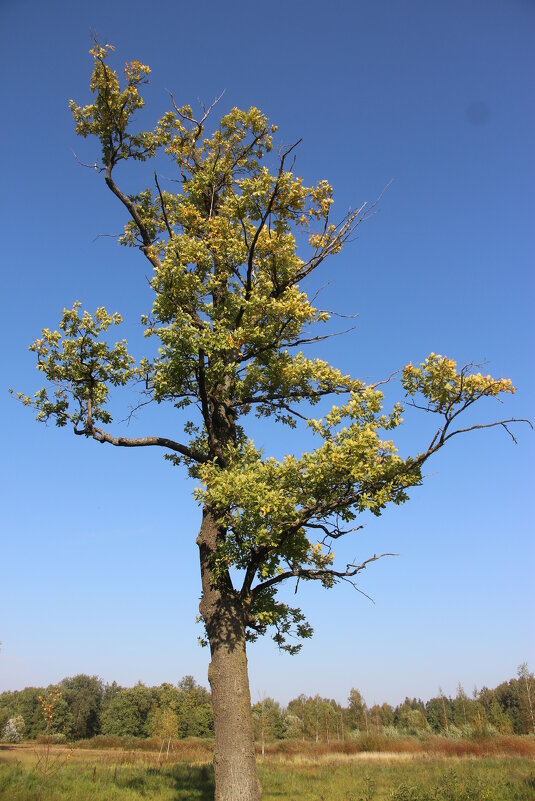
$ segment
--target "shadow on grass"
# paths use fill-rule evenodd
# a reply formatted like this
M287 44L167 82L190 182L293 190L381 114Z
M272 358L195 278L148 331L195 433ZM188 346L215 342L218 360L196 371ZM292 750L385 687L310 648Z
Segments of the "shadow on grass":
M158 776L169 787L174 791L173 801L213 801L214 795L214 785L213 768L209 766L192 766L185 764L177 764L172 766L159 768L150 768L142 775L132 776L121 780L120 785L143 795L151 784L158 781Z
M174 801L213 801L214 797L214 780L213 767L208 765L197 766L181 765L174 765L170 771L170 775L173 781L173 788L175 791Z

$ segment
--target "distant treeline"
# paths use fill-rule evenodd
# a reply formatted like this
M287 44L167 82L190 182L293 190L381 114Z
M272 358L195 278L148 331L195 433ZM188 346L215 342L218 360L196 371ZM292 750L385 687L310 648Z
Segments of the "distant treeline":
M386 703L368 706L357 689L351 689L346 706L326 697L300 695L284 707L268 696L253 705L253 713L258 740L298 739L315 742L335 742L370 734L390 737L432 734L454 737L500 734L535 734L535 680L525 665L519 668L518 676L491 689L485 687L469 696L459 684L455 699L440 693L425 703L416 697L394 707ZM49 732L62 739L77 740L92 738L97 735L146 738L151 737L171 738L211 737L214 732L210 693L188 675L176 685L165 683L157 687L148 687L141 683L124 689L115 683L105 685L99 678L82 674L46 688L32 688L0 694L0 736L4 739L33 739ZM42 699L55 697L52 720L45 720Z

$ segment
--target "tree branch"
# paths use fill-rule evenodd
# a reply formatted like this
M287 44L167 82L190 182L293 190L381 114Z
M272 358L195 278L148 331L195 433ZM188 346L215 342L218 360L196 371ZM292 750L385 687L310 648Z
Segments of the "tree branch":
M270 403L279 404L288 400L308 400L317 398L332 394L343 394L351 390L339 387L341 388L332 388L321 390L316 390L307 393L293 392L289 392L284 394L272 393L266 393L254 396L254 395L243 398L233 403L231 407L236 407L252 405L262 403Z
M317 570L304 568L298 568L287 571L264 581L252 588L251 593L253 598L261 592L290 578L295 578L309 580L324 580L330 577L336 580L347 580L352 578L367 567L368 564L388 556L398 556L398 554L392 553L384 553L379 555L375 554L360 564L361 565L348 564L345 571L338 571L326 568Z
M445 443L449 439L458 434L465 433L470 431L490 428L498 426L502 426L517 445L517 440L507 426L507 424L518 423L527 423L533 431L533 424L529 419L517 418L508 419L486 424L477 424L461 429L457 429L441 439L441 444Z
M295 147L299 145L302 140L301 138L281 155L278 173L268 204L264 213L256 230L249 249L246 278L245 303L250 299L252 285L253 263L256 245L267 220L272 210L277 194L281 177L283 173L285 160ZM236 317L235 324L235 329L239 326L245 310L245 305L242 304Z
M136 225L142 238L143 244L141 250L156 270L160 265L160 261L158 257L150 253L150 249L153 243L148 231L131 199L121 191L112 178L112 172L114 165L113 158L111 157L106 167L105 174L105 181L110 190L116 195L126 208Z
M124 447L144 447L157 446L167 448L176 452L190 459L199 463L204 463L208 461L208 457L204 454L196 450L168 438L155 436L151 437L132 438L120 437L115 437L101 429L95 426L89 421L86 427L81 430L74 428L74 434L81 436L90 436L97 441L101 443L107 443L115 446Z
M172 239L174 235L172 230L170 226L166 211L164 201L160 187L156 171L154 171L154 176L160 199L162 210L163 215L165 223L170 239Z

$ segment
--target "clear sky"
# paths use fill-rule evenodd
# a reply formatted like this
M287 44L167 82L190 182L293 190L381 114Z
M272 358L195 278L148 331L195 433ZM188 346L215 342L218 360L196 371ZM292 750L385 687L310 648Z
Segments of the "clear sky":
M227 89L218 109L256 104L279 126L280 142L288 144L303 136L295 170L309 182L325 177L334 185L337 211L371 200L393 179L376 215L319 278L324 306L358 316L356 330L316 351L353 375L375 381L435 350L464 362L488 360L488 371L510 377L518 388L515 398L480 409L481 420L535 416L533 310L535 135L535 4L527 0L428 0L216 2L1 0L0 41L3 64L2 183L3 349L1 519L0 690L47 684L82 671L124 684L174 682L187 673L206 685L208 653L196 643L201 628L195 624L200 587L195 540L199 517L189 481L157 452L111 449L32 422L32 414L7 396L8 386L31 393L40 384L28 346L44 326L55 327L63 308L79 298L90 311L99 305L124 313L126 334L135 349L142 342L136 324L149 302L143 257L98 234L120 232L125 215L98 175L77 165L71 150L93 162L97 145L76 138L66 101L89 102L90 30L116 46L116 66L133 57L152 66L145 119L156 119L168 106L167 88L182 102L208 101ZM249 649L252 698L263 692L284 702L302 692L344 699L357 686L369 702L435 695L439 686L451 694L460 680L467 691L512 677L521 661L535 668L533 494L534 434L521 426L517 446L497 428L454 442L428 465L428 479L407 504L372 520L340 556L365 558L374 552L395 551L401 555L372 565L360 584L375 604L345 586L327 592L316 586L302 588L300 600L316 632L297 657L281 656L269 638ZM404 454L426 445L429 421L410 413L398 440ZM287 430L256 426L254 436L277 454L293 448ZM169 434L169 416L140 416L128 433ZM126 414L131 399L117 395L116 404Z

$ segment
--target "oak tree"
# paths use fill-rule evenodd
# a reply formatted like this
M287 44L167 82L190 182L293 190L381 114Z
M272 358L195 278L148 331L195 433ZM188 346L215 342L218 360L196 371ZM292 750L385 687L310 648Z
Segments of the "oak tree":
M432 353L421 365L406 365L400 375L407 401L436 414L440 421L431 442L409 459L400 457L390 435L402 421L400 403L383 412L381 390L303 353L304 346L324 338L318 331L331 315L317 307L302 286L327 258L338 254L368 213L365 205L332 221L332 189L325 179L310 187L293 172L295 144L273 153L275 128L257 108L230 110L211 128L212 106L195 115L192 107L174 102L152 130L135 131L132 118L144 103L141 92L150 69L136 60L126 64L122 81L108 63L112 46L94 43L90 104L70 103L79 136L99 139L101 156L93 165L128 216L121 243L138 249L151 265L154 302L142 320L146 336L158 340L157 356L135 359L124 340L110 342L109 333L122 319L100 307L92 315L78 303L64 311L57 330L48 329L30 346L48 383L32 397L21 395L23 402L37 409L37 419L71 427L77 437L124 448L157 447L197 483L193 494L203 509L198 537L202 591L200 611L211 653L209 673L214 713L216 800L249 801L259 798L245 645L270 629L279 648L295 651L287 635L308 638L312 632L300 609L278 599L277 591L286 581L316 581L328 588L342 581L354 582L361 570L381 556L373 555L360 563L336 565L332 543L354 531L353 520L365 510L379 516L387 504L406 502L408 489L421 483L422 465L450 439L466 431L510 422L462 425L460 415L478 401L514 391L511 381L456 367L455 361ZM130 438L114 432L108 402L110 389L129 385L143 393L143 401L173 406L184 431ZM252 414L288 427L307 426L318 442L312 450L278 459L263 453L246 432ZM166 185L154 172L154 184L133 195L122 190L119 174L125 162L144 162L167 155L175 181ZM328 398L336 403L313 418L313 407Z

